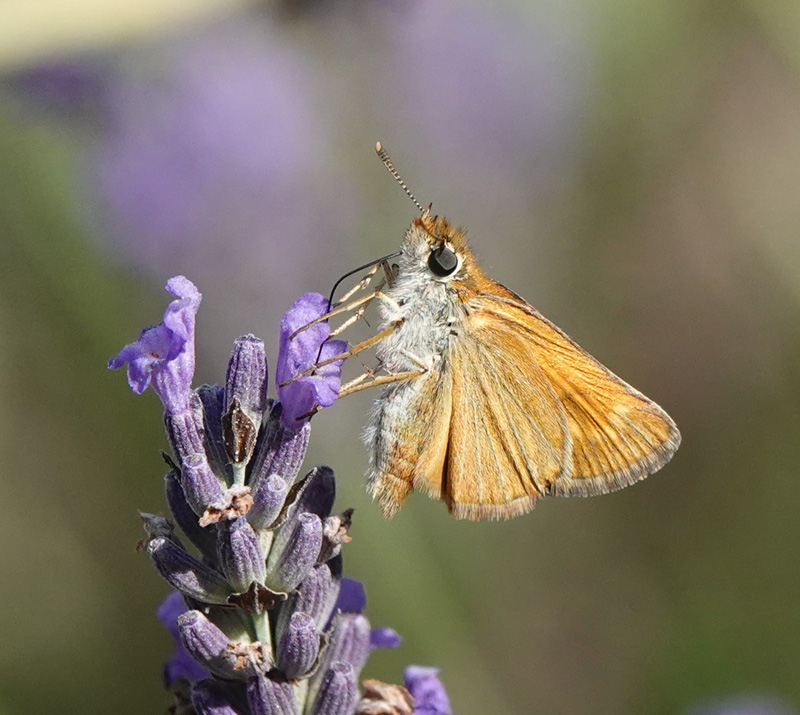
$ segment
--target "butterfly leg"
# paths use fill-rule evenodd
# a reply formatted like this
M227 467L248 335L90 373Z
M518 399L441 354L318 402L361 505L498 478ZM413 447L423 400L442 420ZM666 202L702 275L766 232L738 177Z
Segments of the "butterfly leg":
M392 333L404 322L401 318L385 329L374 336L354 346L345 352L323 361L315 364L299 373L289 380L279 385L281 387L291 384L301 378L313 373L315 370L333 363L353 356L368 349Z
M347 304L338 307L326 313L304 325L299 328L289 336L290 340L294 339L297 335L315 325L339 314L351 311L364 304L368 303L380 294L382 295L379 290L375 290L366 295Z
M339 399L348 395L373 387L412 379L424 375L427 369L398 372L376 377L373 371L368 371L341 387L339 395ZM370 382L366 382L369 378Z
M369 301L364 303L355 310L353 315L342 324L331 332L328 339L334 338L360 319L362 318L371 301ZM384 286L385 281L381 281L376 288L377 292Z
M354 287L343 295L332 307L338 307L350 299L354 294L367 287L382 264L377 264L370 269Z

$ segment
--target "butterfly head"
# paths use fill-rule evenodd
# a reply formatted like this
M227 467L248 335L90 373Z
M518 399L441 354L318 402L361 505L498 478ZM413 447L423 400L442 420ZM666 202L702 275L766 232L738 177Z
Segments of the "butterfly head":
M412 275L421 282L443 285L459 294L476 292L483 275L468 247L464 230L451 224L446 218L432 215L429 206L420 217L413 221L407 232L403 246L403 267L406 273Z

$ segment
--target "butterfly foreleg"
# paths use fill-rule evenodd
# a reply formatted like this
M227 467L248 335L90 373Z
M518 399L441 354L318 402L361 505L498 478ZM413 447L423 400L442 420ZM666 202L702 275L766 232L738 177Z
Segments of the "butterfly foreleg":
M372 337L354 346L348 350L326 360L317 363L295 375L293 378L279 385L281 387L291 384L301 378L311 374L318 369L333 363L353 356L368 349L395 331L404 321L401 319L394 322L388 327Z
M370 304L372 299L369 301L365 302L355 309L354 314L343 323L331 332L329 336L329 339L337 336L343 332L349 327L363 317L364 314ZM376 288L377 292L384 286L385 282L383 279Z
M379 295L382 295L379 290L375 290L347 304L341 305L302 326L290 335L289 339L292 340L299 334L317 324L325 321L339 314L352 311L361 306L367 304Z
M369 370L362 375L349 382L342 387L339 394L339 399L350 394L373 387L412 379L423 375L427 370L416 370L406 371L379 376L375 376L375 370Z
M377 264L368 271L354 287L343 295L332 307L336 308L343 304L359 291L367 287L381 266L383 264Z

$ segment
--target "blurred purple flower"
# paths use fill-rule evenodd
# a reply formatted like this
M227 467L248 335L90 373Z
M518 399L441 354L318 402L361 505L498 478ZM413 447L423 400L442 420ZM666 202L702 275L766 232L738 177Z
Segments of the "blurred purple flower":
M162 401L167 413L173 415L181 413L188 408L195 363L194 339L195 335L195 318L202 296L192 282L182 276L175 276L166 283L166 290L176 296L166 309L162 323L143 330L138 340L125 346L108 364L109 369L117 369L128 363L128 381L131 388L136 394L142 394L147 387L151 385Z
M320 294L308 293L297 300L281 321L280 342L276 373L279 397L283 407L283 423L287 428L298 429L303 423L297 419L313 410L315 406L328 407L337 399L341 383L341 368L344 360L333 362L287 385L283 384L315 364L333 358L347 349L347 342L339 340L326 341L330 333L330 327L327 321L321 322L291 338L292 334L300 328L324 314L328 311L328 300Z
M490 191L508 192L521 186L527 192L552 190L553 178L574 166L581 132L591 96L587 44L582 35L583 21L566 3L555 12L543 6L502 7L491 4L466 4L453 0L430 3L412 3L401 13L387 12L384 22L386 59L378 65L382 80L375 85L387 94L382 103L394 123L410 127L422 143L448 156L446 171L453 175L480 173L481 179L476 185L484 197Z
M315 269L336 251L335 235L352 235L354 212L346 179L336 181L336 192L332 192L323 151L328 120L315 106L317 80L305 55L264 19L265 15L254 13L170 39L168 45L149 48L147 59L134 56L108 90L106 131L99 145L95 162L89 166L89 180L98 183L102 201L109 209L107 233L117 240L124 254L149 270L190 272L205 280L214 276L236 291L237 285L256 286L265 302L293 288L298 271L313 274L302 262L305 255L315 254ZM276 247L291 248L293 259L280 271L273 270Z
M410 666L405 669L404 675L405 685L414 698L415 708L414 713L418 715L451 715L452 712L448 696L444 687L438 676L440 670L436 668L417 666Z
M8 76L8 84L16 93L37 101L52 109L66 111L81 107L98 108L104 96L108 78L108 68L105 63L92 59L83 58L74 60L66 59L48 62L38 66L17 71Z

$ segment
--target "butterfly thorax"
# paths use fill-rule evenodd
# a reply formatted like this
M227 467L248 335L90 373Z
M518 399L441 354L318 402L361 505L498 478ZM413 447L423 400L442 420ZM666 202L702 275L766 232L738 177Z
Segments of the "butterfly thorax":
M388 299L381 302L382 329L401 321L398 328L382 341L378 349L378 356L385 368L391 372L401 372L436 367L441 360L447 360L449 341L462 330L466 312L464 301L462 280L466 269L463 233L451 230L445 219L428 219L422 218L414 222L406 234L396 273L391 283L384 291ZM433 274L429 266L432 249L445 243L455 251L459 261L458 268L446 279Z

